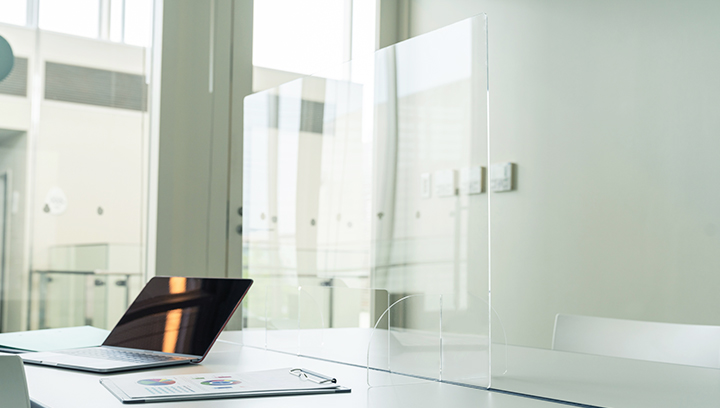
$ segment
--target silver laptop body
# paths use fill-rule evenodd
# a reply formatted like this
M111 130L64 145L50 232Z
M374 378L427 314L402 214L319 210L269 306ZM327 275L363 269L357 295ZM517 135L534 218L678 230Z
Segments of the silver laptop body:
M154 277L146 285L101 346L48 352L25 353L20 355L25 363L104 373L201 362L205 357L252 284L250 279L216 278Z

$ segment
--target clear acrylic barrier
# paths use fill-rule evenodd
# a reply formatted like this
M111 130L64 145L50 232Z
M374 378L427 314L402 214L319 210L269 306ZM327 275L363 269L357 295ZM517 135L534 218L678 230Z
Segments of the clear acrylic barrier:
M367 384L373 386L388 385L411 384L424 381L441 381L442 361L441 312L443 299L441 295L408 295L394 302L383 314L376 324L367 348Z
M371 58L359 59L311 77L302 78L247 97L244 102L243 274L257 283L244 303L245 344L301 355L369 367L373 373L393 376L370 383L401 383L432 380L484 387L489 385L489 305L482 301L489 292L487 161L488 151L487 26L484 14L378 51Z
M442 381L485 388L490 387L489 367L491 360L491 349L495 347L505 349L506 341L502 325L495 313L490 308L487 301L471 295L460 297L452 295L443 297L442 326ZM499 352L497 358L496 367L501 367L505 365L504 352ZM491 338L490 325L491 317L499 333L494 333L494 342Z
M299 354L299 349L300 311L299 305L300 293L300 288L291 286L266 286L266 299L271 299L274 301L266 302L265 313L265 321L266 325L265 336L265 347L269 349L292 354Z
M460 299L452 295L438 295L418 294L404 296L390 295L385 290L365 289L331 286L264 285L262 280L244 302L244 322L254 322L243 330L243 341L245 345L301 356L366 367L368 371L368 383L373 386L407 384L425 381L440 381L463 385L487 388L491 346L488 319L491 315L486 301L469 295ZM505 335L499 318L493 313L495 332L492 344L495 370L505 368Z
M266 333L267 329L266 324L266 301L268 289L262 280L255 279L251 288L241 303L241 309L242 313L241 317L242 339L242 343L247 346L266 349ZM239 314L236 311L235 315Z
M299 355L361 366L365 366L366 360L364 353L377 320L373 316L383 312L388 303L388 294L386 290L363 289L332 286L302 286L300 290L300 308L301 312L299 340Z
M326 286L266 285L262 282L252 289L243 302L244 319L246 326L243 331L243 344L250 346L307 357L329 360L363 367L367 364L365 351L377 319L372 318L387 309L388 301L388 292L383 290Z
M298 354L299 324L299 287L295 285L269 285L261 280L254 282L253 286L242 302L242 318L243 322L242 341L243 345L293 354Z
M506 340L502 323L493 310L491 315L487 301L470 296L460 300L451 295L408 295L394 302L380 317L373 331L367 350L367 383L372 386L410 384L425 381L439 381L474 387L488 388L490 384L489 372L491 349L494 360L493 364L499 375L506 370ZM498 332L491 341L489 318Z

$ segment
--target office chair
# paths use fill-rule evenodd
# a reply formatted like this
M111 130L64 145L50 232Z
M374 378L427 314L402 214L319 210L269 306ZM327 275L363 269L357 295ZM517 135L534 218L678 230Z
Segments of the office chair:
M556 350L678 364L715 368L720 368L720 326L710 326L653 322L561 314L556 314L552 348Z
M23 364L20 356L8 354L10 355L0 355L0 394L2 397L1 405L4 407L31 408Z

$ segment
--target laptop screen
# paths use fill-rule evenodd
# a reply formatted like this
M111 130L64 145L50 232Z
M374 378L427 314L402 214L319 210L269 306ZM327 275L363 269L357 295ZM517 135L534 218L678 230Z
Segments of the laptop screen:
M102 345L202 356L206 354L252 284L252 280L246 279L218 278L155 277L149 281L109 335Z

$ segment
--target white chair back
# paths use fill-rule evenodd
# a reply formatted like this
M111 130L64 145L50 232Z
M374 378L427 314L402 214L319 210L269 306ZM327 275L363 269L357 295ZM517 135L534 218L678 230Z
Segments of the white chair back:
M574 315L556 314L552 349L557 350L669 363L716 368L720 368L720 326L693 325L629 320Z
M22 361L20 357L16 355L8 354L10 355L0 355L0 406L4 407L23 408L30 408L30 402L24 369Z

